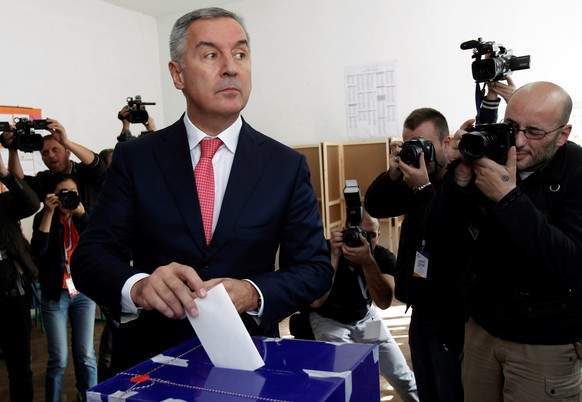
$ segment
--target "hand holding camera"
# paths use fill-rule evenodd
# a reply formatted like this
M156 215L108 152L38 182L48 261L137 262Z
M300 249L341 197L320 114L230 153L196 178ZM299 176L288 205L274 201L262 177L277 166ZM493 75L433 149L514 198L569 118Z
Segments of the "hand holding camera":
M143 102L140 95L136 95L135 98L129 97L126 99L127 103L127 109L123 108L118 114L118 118L123 121L126 120L130 123L141 123L147 125L149 117L149 115L146 109L146 105L155 105L155 102Z
M56 194L61 205L65 210L73 211L77 209L81 203L80 198L77 192L68 190L66 189L62 189Z
M154 120L148 113L145 107L147 105L155 105L155 103L149 102L142 102L140 95L136 95L135 99L130 97L127 98L127 103L118 113L118 119L121 120L123 125L121 133L116 139L121 142L138 138L132 134L130 130L130 123L142 123L145 127L147 131L142 131L141 135L156 131L156 128Z
M456 133L450 151L450 157L453 162L448 169L454 169L456 184L463 187L474 181L480 191L490 199L497 202L516 186L516 164L515 131L512 125L503 123L495 123L472 126L474 119L466 121Z
M15 149L24 152L32 152L41 150L43 146L43 137L35 132L35 130L48 130L48 120L30 120L27 118L14 118L14 125L12 126L7 122L0 122L0 132L4 132L0 136L0 144L8 149Z
M495 100L499 97L503 98L506 103L510 100L509 99L516 89L516 86L512 79L510 75L505 75L504 80L506 80L507 84L500 81L489 81L486 83L487 87L487 93L485 99L491 100Z

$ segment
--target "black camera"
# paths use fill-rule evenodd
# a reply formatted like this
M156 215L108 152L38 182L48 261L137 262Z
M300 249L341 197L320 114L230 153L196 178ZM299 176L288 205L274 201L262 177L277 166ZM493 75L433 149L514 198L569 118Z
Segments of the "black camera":
M126 119L131 123L146 123L149 117L148 113L145 107L147 105L155 105L155 102L143 102L140 95L136 95L135 98L129 97L126 100L129 108L129 112L127 117L125 118L118 114L118 118L121 120Z
M410 165L413 164L418 167L420 155L424 152L424 159L426 163L434 162L435 158L435 152L434 145L429 141L423 137L414 137L409 140L403 143L401 148L400 155L400 160L406 164Z
M473 49L473 57L475 60L472 64L472 74L475 82L498 81L503 79L507 72L530 68L530 55L524 56L514 56L512 50L505 47L501 44L497 44L493 41L483 42L481 37L476 40L464 41L460 46L462 50Z
M10 146L8 146L3 135L0 135L0 144L6 148L15 149L25 152L41 151L44 141L42 135L35 133L35 131L33 130L48 129L48 124L46 120L30 120L26 118L14 118L14 126L12 126L7 122L0 122L0 132L13 132L12 142Z
M458 148L462 155L465 162L472 162L485 156L500 164L505 164L507 160L507 153L510 147L515 145L515 134L513 125L502 123L492 123L490 124L483 124L477 125L469 129L461 138Z
M56 194L63 208L70 210L75 210L80 203L80 198L77 192L68 190L66 189L62 189Z
M363 209L361 201L361 195L357 180L345 180L344 197L346 203L347 221L349 225L343 232L342 240L347 247L358 247L362 245L359 237L360 233L369 243L370 241L369 234L361 229L359 225L363 217Z

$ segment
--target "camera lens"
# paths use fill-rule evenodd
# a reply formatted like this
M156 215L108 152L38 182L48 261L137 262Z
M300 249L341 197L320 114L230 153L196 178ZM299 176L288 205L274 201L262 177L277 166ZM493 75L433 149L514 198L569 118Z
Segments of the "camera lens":
M409 165L418 162L420 155L422 151L422 147L409 143L405 143L402 147L400 154L400 158L402 162Z
M473 133L467 133L461 137L458 148L464 158L467 162L476 160L484 156L489 148L490 144L489 137L487 134L479 132L475 132Z
M80 203L80 199L77 193L73 191L61 190L57 195L61 204L65 209L70 210L75 210Z
M351 247L357 247L362 245L361 240L360 242L359 236L360 232L358 228L349 228L344 231L343 236L343 241L346 246Z

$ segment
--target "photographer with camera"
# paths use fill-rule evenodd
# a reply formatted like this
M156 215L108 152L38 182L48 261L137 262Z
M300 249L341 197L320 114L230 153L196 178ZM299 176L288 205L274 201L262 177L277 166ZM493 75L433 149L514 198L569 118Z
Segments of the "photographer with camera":
M153 117L144 110L145 114L142 114L141 118L132 118L130 115L130 106L126 103L118 113L118 118L122 123L122 128L121 132L117 138L119 142L135 139L130 130L130 124L134 123L142 123L146 130L142 131L141 135L154 132L156 131L156 126ZM147 119L143 119L143 117L147 117Z
M507 105L504 121L515 145L510 146L503 164L487 156L496 153L488 147L485 156L467 161L461 151L469 121L456 134L450 150L450 159L456 161L449 170L435 196L427 217L426 227L439 227L441 231L428 238L426 243L451 249L451 257L461 261L463 265L464 292L470 318L466 325L462 372L465 400L473 402L558 400L580 401L582 342L582 188L582 148L568 139L573 127L568 123L573 101L564 89L550 82L535 82L523 86L514 92Z
M451 266L439 264L435 254L446 250L431 250L430 266L425 271L422 266L424 256L417 257L417 252L428 253L429 249L424 245L427 230L438 231L437 227L428 227L423 224L426 209L445 174L448 161L447 155L451 140L446 119L439 111L431 108L420 108L411 112L404 122L402 141L391 140L389 170L380 174L369 187L365 195L365 208L373 217L382 218L404 216L401 227L395 273L395 297L412 309L409 331L409 342L412 364L421 401L457 402L463 400L460 370L460 356L462 351L465 316L458 292L457 276Z
M60 401L62 384L68 358L68 318L72 329L72 347L77 389L81 398L85 401L85 390L97 384L97 369L94 345L94 327L96 303L77 291L70 270L70 257L77 245L80 236L88 224L89 216L78 194L78 185L74 176L63 173L52 174L52 192L46 195L43 209L35 215L33 222L33 232L31 244L36 263L40 272L41 305L42 317L47 337L48 357L45 381L45 401Z
M40 151L42 159L48 169L37 173L35 176L24 175L17 149L10 147L14 138L12 132L3 132L4 140L9 146L10 155L9 166L10 170L20 178L24 179L27 184L31 186L41 200L45 199L46 195L52 191L52 176L57 173L69 173L79 180L79 194L84 205L89 208L96 199L106 174L107 167L105 163L97 154L83 146L70 140L64 126L56 120L47 118L47 130L51 133L43 137L43 145ZM70 160L71 153L79 159L80 163Z
M357 219L358 229L350 231L353 225L343 230L335 228L329 241L331 248L331 261L335 271L334 280L331 290L322 298L313 304L314 308L310 314L310 321L315 339L322 341L345 343L352 342L378 345L380 372L404 401L418 401L414 374L408 366L404 356L382 319L376 307L383 309L390 307L393 299L393 278L395 257L392 252L378 244L380 232L378 219L372 218L365 210Z

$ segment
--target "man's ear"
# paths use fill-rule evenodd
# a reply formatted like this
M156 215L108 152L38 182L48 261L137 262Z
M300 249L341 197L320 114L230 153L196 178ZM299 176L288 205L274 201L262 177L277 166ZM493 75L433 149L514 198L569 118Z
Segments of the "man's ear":
M179 63L173 60L168 63L169 70L176 89L180 90L184 89L184 79L182 73L182 69Z
M558 140L556 144L557 147L561 147L563 145L567 142L572 129L572 128L571 124L568 124L562 128L559 134L559 136Z

